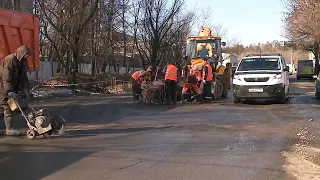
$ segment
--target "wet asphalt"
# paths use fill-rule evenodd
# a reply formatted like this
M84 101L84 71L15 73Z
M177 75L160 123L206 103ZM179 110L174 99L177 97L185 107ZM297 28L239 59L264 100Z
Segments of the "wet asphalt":
M216 101L210 104L180 104L176 106L133 104L130 96L92 96L40 101L35 104L36 108L45 107L54 113L64 116L68 120L67 130L63 136L54 136L47 139L38 136L35 140L28 140L24 136L19 138L0 136L0 174L3 179L19 179L28 180L43 179L47 180L68 179L86 180L91 179L134 179L138 180L149 179L175 179L197 179L201 180L212 179L226 180L295 179L287 174L282 167L285 162L281 154L297 141L296 133L298 123L312 118L316 120L320 114L317 110L320 104L314 97L314 81L304 80L297 81L291 78L290 96L286 104L275 104L271 102L247 102L239 104L234 104L230 93L227 99ZM25 132L26 125L20 116L14 123ZM1 123L0 128L4 128Z

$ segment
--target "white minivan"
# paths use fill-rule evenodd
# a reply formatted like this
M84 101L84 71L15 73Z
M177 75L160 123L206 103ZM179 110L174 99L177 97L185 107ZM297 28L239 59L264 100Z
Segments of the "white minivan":
M233 79L233 95L234 103L240 103L242 99L246 100L253 99L270 99L275 100L280 103L285 103L285 102L289 95L289 68L286 64L285 60L282 55L278 54L257 54L259 55L252 54L242 58L240 62L235 71Z

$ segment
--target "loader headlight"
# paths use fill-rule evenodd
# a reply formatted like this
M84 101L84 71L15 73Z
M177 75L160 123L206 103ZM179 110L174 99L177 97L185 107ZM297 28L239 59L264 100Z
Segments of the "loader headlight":
M281 80L282 79L282 75L280 74L274 76L273 75L272 80Z

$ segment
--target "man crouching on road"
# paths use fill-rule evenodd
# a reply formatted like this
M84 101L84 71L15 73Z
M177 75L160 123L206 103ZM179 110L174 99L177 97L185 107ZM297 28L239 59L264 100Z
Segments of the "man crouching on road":
M183 100L181 100L186 102L190 100L192 96L193 95L190 92L192 87L193 92L197 95L196 96L193 101L194 102L198 101L201 102L201 91L197 84L198 82L198 80L195 74L195 72L192 68L192 66L185 66L184 70L182 74L183 77L186 77L186 80L183 86L182 92L182 96Z
M27 75L27 58L31 55L30 51L28 47L22 44L16 51L16 53L6 56L0 65L0 99L1 107L4 113L4 120L6 128L6 135L13 136L19 136L21 133L13 127L13 113L10 108L7 102L9 98L22 91L29 91L30 87Z
M141 102L140 98L143 99L142 93L141 84L144 80L147 80L151 82L152 76L152 68L150 65L146 71L142 70L139 70L133 73L131 77L132 91L133 93L134 103L141 103L142 101Z

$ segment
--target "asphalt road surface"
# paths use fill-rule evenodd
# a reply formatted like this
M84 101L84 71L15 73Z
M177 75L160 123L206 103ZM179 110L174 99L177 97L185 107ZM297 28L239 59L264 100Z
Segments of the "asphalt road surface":
M62 136L54 136L48 139L38 137L34 140L29 140L24 137L17 138L13 137L0 136L0 177L5 180L14 179L32 180L39 179L51 180L66 179L82 180L95 179L143 180L196 179L203 180L210 179L225 180L296 179L283 168L285 161L282 152L287 151L297 140L296 134L297 130L296 123L315 116L314 112L320 103L314 98L313 81L296 81L292 80L290 90L291 94L287 104L275 104L267 102L250 102L242 104L233 104L231 93L229 98L209 104L191 104L174 106L133 104L130 96L101 96L81 97L46 101L37 103L35 108L47 107L54 113L64 116L68 121L66 133ZM26 132L26 125L20 117L16 121L17 126Z

